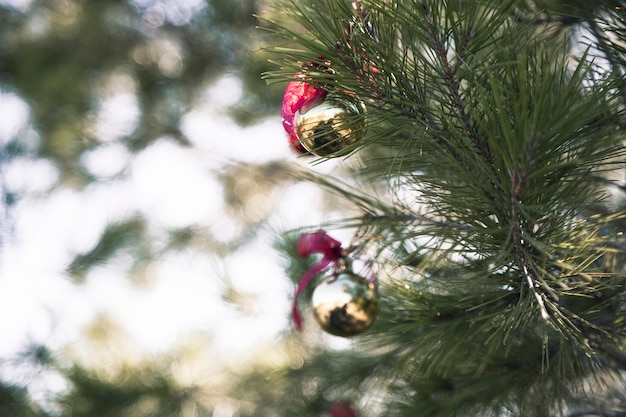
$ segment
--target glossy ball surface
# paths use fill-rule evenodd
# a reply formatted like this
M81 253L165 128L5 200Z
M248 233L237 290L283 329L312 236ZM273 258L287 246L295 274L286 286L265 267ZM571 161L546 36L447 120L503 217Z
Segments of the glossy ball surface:
M363 115L365 108L363 103L359 100L339 100L330 96L310 108L300 109L295 115L294 121L295 133L301 145L312 154L323 157L335 157L345 155L355 149L352 145L363 139L365 135L365 130Z
M378 295L375 285L363 277L349 272L340 272L332 275L323 280L315 289L312 296L312 305L315 316L322 329L333 335L344 337L350 337L361 333L366 330L374 323L378 310Z

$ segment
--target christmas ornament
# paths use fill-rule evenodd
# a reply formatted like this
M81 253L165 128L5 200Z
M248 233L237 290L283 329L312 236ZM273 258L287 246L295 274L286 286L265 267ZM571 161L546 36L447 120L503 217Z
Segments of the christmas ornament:
M322 100L309 107L301 107L294 115L295 136L301 146L309 152L320 157L335 157L345 155L353 149L352 145L363 139L365 132L365 126L362 122L363 118L359 116L365 113L365 105L356 98L348 100L328 94Z
M331 276L324 279L315 289L312 296L312 304L315 316L322 329L335 336L348 337L361 333L372 325L378 311L378 298L375 286L365 278L348 271L334 271Z
M362 122L358 125L359 121L364 120L365 106L362 101L355 97L346 98L330 93L324 88L310 83L303 71L294 76L285 89L281 110L282 123L292 148L300 153L309 154L325 157L334 157L344 155L351 150L350 146L362 139L365 134L365 126ZM316 66L313 62L308 66Z
M297 302L299 296L306 288L313 277L330 266L333 268L331 275L322 281L314 291L312 301L315 315L322 328L331 334L344 337L349 337L360 333L370 327L373 323L378 310L377 281L375 277L367 279L352 272L347 255L339 242L322 231L311 233L304 233L298 240L296 248L299 255L303 257L307 257L315 253L322 254L321 260L310 268L304 275L297 286L292 308L292 314L295 326L302 331L302 319L298 309Z
M330 417L358 417L355 410L353 409L352 404L349 400L343 400L335 403L331 406L330 411Z
M335 157L347 154L355 147L351 146L361 140L365 134L364 114L366 110L364 103L352 94L344 91L344 98L331 94L327 86L313 84L306 74L310 69L317 69L318 71L332 73L331 63L320 56L317 62L310 62L294 75L285 90L281 110L282 123L291 147L299 153L312 154L323 157ZM354 53L357 48L351 44L352 32L356 26L362 28L374 41L378 42L373 28L368 19L368 13L361 5L359 1L353 0L352 4L356 15L346 29L346 46ZM361 48L361 54L365 62L363 68L355 75L356 79L370 79L380 72L367 56L365 49ZM341 57L347 57L346 51L341 41L337 40L334 45ZM346 99L345 94L351 97Z

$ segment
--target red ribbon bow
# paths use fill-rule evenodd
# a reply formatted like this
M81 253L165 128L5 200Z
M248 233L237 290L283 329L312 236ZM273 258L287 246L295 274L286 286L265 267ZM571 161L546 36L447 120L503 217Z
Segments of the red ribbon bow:
M288 136L289 142L292 148L300 153L307 154L308 152L300 143L300 139L298 138L294 124L295 115L298 111L304 113L317 104L323 101L327 95L327 91L306 81L305 75L302 71L293 76L293 80L288 83L285 90L282 103L281 114L283 127ZM309 63L309 66L318 66L314 63Z
M306 288L313 277L332 263L338 268L339 260L344 257L343 249L340 242L332 238L322 231L302 234L298 240L296 248L299 255L303 257L307 257L314 253L319 253L323 255L321 260L310 268L303 276L298 285L295 293L292 310L292 314L294 322L298 330L302 331L302 319L297 306L297 301L299 296Z

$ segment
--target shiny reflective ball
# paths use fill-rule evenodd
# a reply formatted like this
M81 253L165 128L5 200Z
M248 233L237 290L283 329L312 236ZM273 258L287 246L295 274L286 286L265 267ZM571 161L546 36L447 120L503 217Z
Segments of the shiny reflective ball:
M350 337L361 333L366 330L374 323L378 310L378 297L377 290L373 283L363 277L350 272L338 272L324 279L315 289L312 296L312 305L315 316L322 329L333 335L344 337Z
M356 98L349 100L336 98L330 95L321 102L316 104L310 108L303 108L296 112L294 119L295 132L300 144L309 152L320 157L335 157L345 155L354 149L353 145L364 138L366 128L364 120L365 105Z

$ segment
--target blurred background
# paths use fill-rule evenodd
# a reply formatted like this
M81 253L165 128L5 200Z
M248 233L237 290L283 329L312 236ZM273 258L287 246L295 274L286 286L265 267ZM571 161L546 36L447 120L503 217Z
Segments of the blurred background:
M258 28L267 25L261 17L281 19L269 0L0 0L0 416L201 416L224 417L253 414L256 388L265 382L247 376L280 366L302 366L289 351L291 283L283 271L284 261L272 245L283 231L331 219L345 208L313 185L294 181L292 173L303 168L332 173L342 169L339 162L314 165L290 152L280 123L279 110L284 85L267 85L260 75L275 68L263 47L272 42L271 33Z

